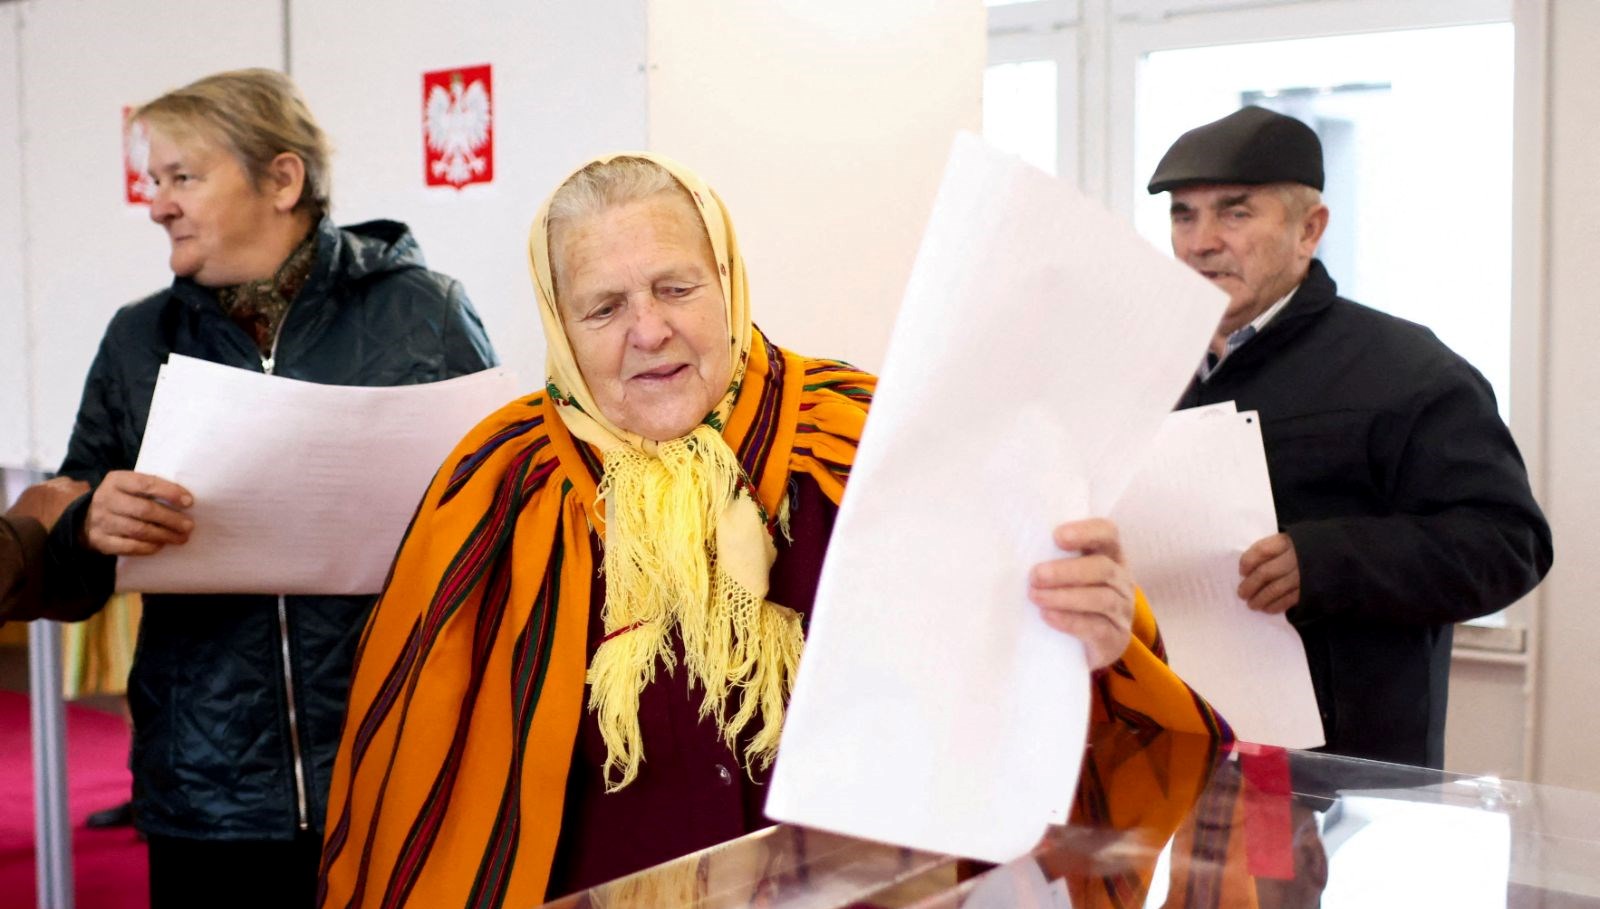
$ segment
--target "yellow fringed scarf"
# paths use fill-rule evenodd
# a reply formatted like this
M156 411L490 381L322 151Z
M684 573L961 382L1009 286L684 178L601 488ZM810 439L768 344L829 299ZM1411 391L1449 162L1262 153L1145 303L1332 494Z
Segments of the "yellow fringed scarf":
M738 735L760 709L764 725L747 748L746 763L767 766L775 755L785 705L804 642L798 613L765 600L768 572L776 553L732 451L716 430L703 423L688 436L660 445L654 458L625 445L608 454L599 490L605 509L605 639L591 660L589 709L595 712L608 753L603 771L609 781L616 766L622 774L609 788L624 787L636 777L644 751L637 718L640 693L654 678L658 663L673 672L672 633L681 635L690 680L705 691L699 714L716 718L723 739L735 750ZM739 707L731 718L725 710L731 689L743 692Z

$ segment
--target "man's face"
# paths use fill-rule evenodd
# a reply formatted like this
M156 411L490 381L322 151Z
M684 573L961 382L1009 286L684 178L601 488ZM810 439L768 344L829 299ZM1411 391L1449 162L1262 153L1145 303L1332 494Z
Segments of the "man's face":
M1291 213L1279 186L1204 185L1173 190L1171 194L1171 238L1174 255L1228 293L1231 300L1218 331L1224 336L1251 321L1301 282L1322 231L1319 220L1327 210L1319 205L1298 217Z

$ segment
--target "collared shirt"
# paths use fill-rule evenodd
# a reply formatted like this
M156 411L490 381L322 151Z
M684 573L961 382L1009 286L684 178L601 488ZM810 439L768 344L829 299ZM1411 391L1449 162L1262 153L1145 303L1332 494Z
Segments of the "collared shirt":
M1212 351L1207 351L1197 369L1197 375L1200 381L1205 382L1231 354L1262 331L1269 322L1283 309L1298 290L1300 285L1297 285L1249 323L1230 334L1225 343L1224 351L1220 356Z

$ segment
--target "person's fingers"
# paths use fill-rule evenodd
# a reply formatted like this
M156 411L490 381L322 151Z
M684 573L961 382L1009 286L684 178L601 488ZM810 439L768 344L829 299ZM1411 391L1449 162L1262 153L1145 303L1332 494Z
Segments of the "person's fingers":
M1277 579L1278 575L1272 572L1270 566L1263 566L1257 568L1241 581L1236 591L1239 598L1247 602L1260 590Z
M1292 543L1287 534L1278 533L1262 539L1251 545L1242 555L1240 561L1240 576L1248 576L1264 563L1282 555L1291 548Z
M1259 608L1252 605L1250 609L1266 614L1277 614L1284 613L1298 604L1298 593L1297 591L1279 598Z
M159 550L167 542L177 542L178 540L161 539L163 535L172 535L172 531L132 519L112 514L103 514L91 520L85 529L88 545L97 551L110 555L136 555L149 554Z
M1133 594L1131 577L1124 568L1105 555L1087 555L1071 558L1057 559L1037 564L1029 572L1029 588L1050 588L1104 586L1112 588L1130 599Z
M1101 617L1118 628L1131 629L1133 612L1131 600L1113 588L1105 586L1056 588L1030 588L1029 599L1046 614L1074 613Z
M1297 574L1297 561L1292 553L1285 552L1257 566L1255 570L1240 583L1237 591L1240 598L1249 602L1264 588L1291 574Z
M188 538L187 532L177 531L163 525L123 515L110 514L102 521L97 524L95 528L109 536L158 544L180 544L186 542Z
M193 520L183 513L154 500L138 496L123 494L107 497L106 510L108 514L161 527L179 535L186 536L193 528Z
M164 501L178 508L189 508L193 503L193 497L184 487L159 477L130 471L108 475L107 480L115 479L116 488L131 495Z
M192 503L192 497L181 487L156 477L128 472L113 472L93 494L84 528L85 540L91 548L110 555L148 555L165 546L186 543L194 521L167 501L155 499L144 493L164 493L175 497L173 501Z
M96 491L90 507L90 521L108 514L113 514L160 525L185 534L192 530L193 522L182 510L185 502L192 504L192 496L181 487L157 477L131 472L123 471L110 473ZM164 498L154 493L165 493L173 498Z
M1078 638L1084 645L1087 662L1091 670L1102 668L1116 661L1126 649L1130 634L1128 630L1117 626L1103 615L1079 612L1042 610L1042 617L1050 627Z
M1120 564L1126 563L1120 541L1120 532L1113 522L1104 518L1091 518L1083 520L1064 523L1054 528L1052 536L1056 546L1066 552L1103 555Z
M1298 602L1299 580L1297 573L1291 573L1280 578L1264 587L1247 601L1248 608L1257 611L1269 613L1283 612Z

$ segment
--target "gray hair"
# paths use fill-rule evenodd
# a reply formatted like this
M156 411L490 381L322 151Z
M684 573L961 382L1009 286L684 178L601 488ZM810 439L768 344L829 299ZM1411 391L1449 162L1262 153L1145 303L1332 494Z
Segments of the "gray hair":
M661 194L673 195L681 199L692 213L697 211L693 198L688 190L664 167L648 159L624 156L591 163L567 179L552 196L547 212L546 235L550 250L552 283L558 283L560 240L572 226L611 209L646 200ZM559 286L555 290L559 297Z
M1315 188L1301 183L1286 182L1273 185L1286 209L1286 218L1290 221L1298 221L1322 204L1322 193Z
M548 209L547 232L552 239L561 230L572 223L597 215L608 209L644 200L660 193L677 193L692 206L694 201L686 189L665 168L648 159L632 157L619 157L604 161L593 162L571 176L553 195Z

